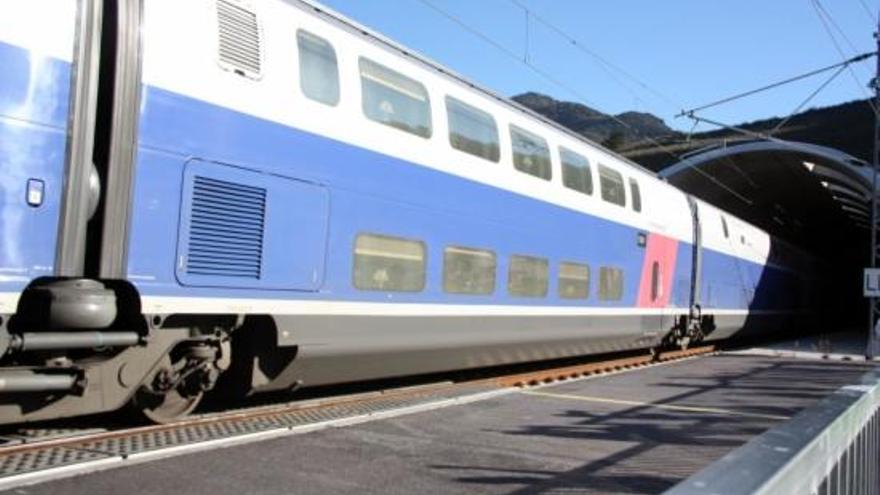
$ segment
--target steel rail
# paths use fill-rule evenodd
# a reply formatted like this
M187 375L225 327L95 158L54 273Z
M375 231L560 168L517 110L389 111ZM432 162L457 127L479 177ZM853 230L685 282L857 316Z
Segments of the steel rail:
M195 416L173 423L76 434L24 442L0 447L0 485L5 489L21 477L23 483L33 483L35 478L49 477L55 471L68 473L78 465L86 466L91 462L125 461L128 457L160 454L164 450L198 449L199 445L239 439L244 443L249 435L261 437L290 430L309 431L334 422L353 423L454 404L468 402L522 388L542 386L564 381L642 368L716 352L713 345L686 350L662 352L656 355L647 354L579 364L553 367L490 377L473 378L457 382L439 382L301 401L256 406Z

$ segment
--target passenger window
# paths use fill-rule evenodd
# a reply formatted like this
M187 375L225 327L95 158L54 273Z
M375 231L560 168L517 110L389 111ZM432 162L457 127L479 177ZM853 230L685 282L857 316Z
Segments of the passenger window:
M589 295L589 285L590 271L588 265L568 262L562 262L559 267L558 288L559 297L565 299L587 299Z
M579 154L560 146L559 150L563 176L563 183L565 187L590 195L593 193L593 185L590 164L587 158Z
M514 165L517 170L546 180L550 180L552 175L549 148L546 140L534 134L524 130L516 126L510 125L510 132L512 143Z
M451 246L444 249L444 262L443 281L444 291L449 293L464 294L492 294L495 288L496 272L496 257L494 252L485 250Z
M623 293L623 272L620 268L606 267L600 267L599 294L599 299L605 301L617 301L622 299Z
M431 114L429 97L424 85L415 80L365 58L361 58L359 63L362 91L362 106L364 114L371 120L426 138L431 137Z
M297 31L297 40L299 57L300 85L303 94L310 99L332 106L338 105L339 99L339 83L336 53L332 46L324 39L302 30Z
M651 292L651 301L653 302L657 300L660 296L661 290L661 278L660 267L659 262L655 261L652 264Z
M629 181L631 197L631 201L632 209L636 212L641 212L641 202L640 189L638 184L636 180L630 177Z
M356 237L354 256L354 284L357 289L366 290L416 292L423 290L425 283L425 244L418 241L372 234L361 234Z
M548 288L548 270L549 264L547 259L534 257L513 255L509 259L508 282L508 293L513 296L526 297L546 297Z
M615 170L600 164L599 169L600 186L602 199L608 202L621 206L625 206L625 194L623 177L619 172Z
M446 105L448 117L450 143L453 148L493 162L499 162L500 150L498 131L495 120L490 114L460 101L452 97L446 96Z

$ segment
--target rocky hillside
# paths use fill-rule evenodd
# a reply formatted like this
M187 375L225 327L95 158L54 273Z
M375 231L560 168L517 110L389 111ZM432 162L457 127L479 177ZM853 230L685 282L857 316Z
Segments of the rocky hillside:
M515 101L557 122L594 141L601 143L610 143L617 147L625 143L633 143L648 137L654 139L673 136L676 132L666 126L663 120L649 113L631 112L622 113L614 116L627 125L622 124L610 115L576 102L560 101L543 94L530 92L512 97Z
M651 114L632 112L623 113L616 116L634 129L628 129L608 115L579 103L558 101L548 96L535 93L527 93L513 97L514 100L592 140L603 144L654 170L659 170L677 161L675 156L716 143L721 140L733 141L750 139L742 134L727 130L721 130L697 133L689 136L667 127L661 119ZM810 109L794 116L775 136L782 139L812 143L836 148L867 161L872 158L873 148L874 117L867 100L858 100L829 107ZM778 117L737 125L753 132L765 133L774 128L782 120Z

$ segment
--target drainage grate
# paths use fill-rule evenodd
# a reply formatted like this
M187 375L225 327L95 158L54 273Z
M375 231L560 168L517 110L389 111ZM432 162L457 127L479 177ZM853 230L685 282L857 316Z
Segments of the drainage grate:
M497 386L477 384L442 388L438 390L391 394L366 399L320 405L286 409L278 408L236 412L234 417L219 415L206 421L144 431L135 431L130 433L118 432L107 438L72 440L61 446L22 448L7 454L0 454L0 479L90 461L120 457L208 441L237 437L253 434L389 412L405 408L430 404L445 400L496 390Z
M38 471L107 458L112 456L104 453L72 448L58 447L50 447L37 450L23 451L0 456L0 472L5 476L9 476Z

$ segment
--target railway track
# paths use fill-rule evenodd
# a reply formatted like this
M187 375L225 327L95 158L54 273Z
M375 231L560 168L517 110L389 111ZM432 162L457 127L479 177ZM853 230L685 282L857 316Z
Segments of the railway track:
M576 379L645 367L716 352L714 346L706 346L680 351L667 351L655 356L643 355L536 370L456 382L443 382L342 396L258 406L194 416L176 423L111 429L35 430L32 436L23 435L19 438L6 437L7 443L0 446L0 490L62 476L102 469L125 462L137 462L184 453L356 423L479 400L513 391L518 388L535 387Z

